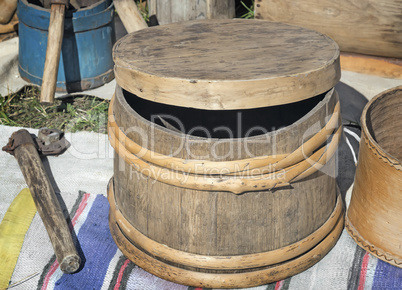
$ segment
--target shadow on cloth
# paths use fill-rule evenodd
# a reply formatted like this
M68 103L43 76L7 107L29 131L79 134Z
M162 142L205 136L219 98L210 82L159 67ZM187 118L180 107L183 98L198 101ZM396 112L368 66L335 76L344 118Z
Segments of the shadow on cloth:
M338 172L336 180L340 189L343 200L345 201L346 192L353 183L356 170L356 164L359 148L359 141L356 136L360 137L361 130L360 127L360 118L363 110L368 101L362 94L353 88L341 82L335 86L339 96L341 109L342 121L344 128L343 138L341 140L338 151Z

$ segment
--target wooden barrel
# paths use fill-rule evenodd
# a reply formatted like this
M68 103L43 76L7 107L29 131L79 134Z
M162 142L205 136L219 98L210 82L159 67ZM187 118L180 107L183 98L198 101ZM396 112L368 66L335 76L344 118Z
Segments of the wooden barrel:
M167 25L138 31L120 40L114 47L115 74L118 83L109 114L109 138L116 152L114 176L109 185L110 225L113 238L124 254L142 268L162 278L186 285L213 288L248 287L276 281L301 272L321 259L334 245L343 228L343 211L336 185L336 151L341 132L338 96L333 86L339 79L339 48L330 38L316 32L285 24L250 20L206 20Z
M351 201L347 214L346 223L346 229L359 246L381 259L402 269L402 153L401 149L402 139L402 85L381 93L375 97L368 103L363 111L361 119L362 129L362 137L360 143L359 157Z
M291 24L298 25L319 31L328 35L338 43L342 51L379 56L397 58L402 58L402 0L380 0L376 1L366 0L359 0L355 1L343 0L334 1L330 0L299 0L295 1L289 0L278 1L272 0L261 0L256 1L255 12L255 18L273 21L279 21Z

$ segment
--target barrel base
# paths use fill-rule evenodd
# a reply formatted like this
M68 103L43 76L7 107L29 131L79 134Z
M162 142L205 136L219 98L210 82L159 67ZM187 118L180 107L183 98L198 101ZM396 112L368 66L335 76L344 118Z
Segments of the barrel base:
M66 92L72 93L73 92L79 92L87 90L94 89L103 85L109 82L114 79L114 73L112 68L106 72L92 78L88 78L73 82L57 81L56 86L56 91L61 93ZM42 77L36 76L23 69L19 63L18 67L21 78L30 83L40 86L42 85Z
M257 267L244 269L240 270L236 269L215 270L196 268L186 266L170 262L150 254L128 238L119 226L113 204L109 214L109 224L112 236L115 242L124 255L140 267L149 272L161 278L177 283L196 287L215 288L238 288L253 287L278 281L297 274L307 269L315 264L323 258L333 247L336 243L342 232L344 224L344 212L342 207L340 213L336 217L336 221L334 226L322 240L315 246L296 258L287 260L283 262L263 267ZM114 200L113 179L111 179L108 190L109 198L109 202Z
M373 255L382 260L397 267L402 268L402 259L395 256L391 254L386 252L380 248L374 245L365 239L356 229L351 222L347 216L346 215L345 224L345 228L348 233L359 246Z

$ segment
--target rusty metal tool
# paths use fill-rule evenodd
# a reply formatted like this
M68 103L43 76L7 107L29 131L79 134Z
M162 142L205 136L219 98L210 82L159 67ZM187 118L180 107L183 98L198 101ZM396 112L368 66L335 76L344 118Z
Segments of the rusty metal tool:
M69 144L60 131L44 128L39 131L38 138L33 137L27 130L23 129L17 131L12 134L8 143L2 150L14 155L17 160L25 179L28 185L38 212L46 228L61 270L65 273L73 273L79 269L81 261L74 244L70 230L65 218L61 207L42 162L39 152L44 155L58 155L64 152L68 148Z

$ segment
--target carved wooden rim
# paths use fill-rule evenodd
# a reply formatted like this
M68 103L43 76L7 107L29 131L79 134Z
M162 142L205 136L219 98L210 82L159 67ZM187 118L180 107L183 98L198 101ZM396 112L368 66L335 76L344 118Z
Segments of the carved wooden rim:
M256 286L278 281L297 274L307 269L315 264L320 260L333 248L342 232L344 223L344 217L341 213L336 225L328 235L317 245L309 251L295 259L273 266L263 269L250 269L250 271L241 273L208 273L189 270L173 266L152 257L131 243L121 231L116 221L113 210L109 215L109 224L112 236L117 245L124 255L140 267L149 272L159 277L176 283L198 287L217 288L239 288Z
M345 227L347 231L349 234L360 247L369 252L378 258L397 267L402 268L402 258L400 257L396 257L396 256L384 251L378 247L374 245L365 239L363 237L356 229L350 221L346 215L345 223Z
M121 232L136 245L143 249L152 255L177 264L198 268L213 269L245 269L263 267L279 263L296 257L306 252L315 246L320 242L333 230L343 211L343 206L340 196L339 189L337 189L337 201L333 211L325 223L319 228L311 234L303 239L292 244L278 249L266 252L245 255L225 256L210 256L194 254L174 249L150 239L135 228L130 223L124 216L122 212L118 209L114 194L113 178L109 181L108 188L108 198L110 206L110 212L113 213L114 218L119 227Z
M205 160L190 160L167 156L147 149L141 146L126 136L124 132L119 128L114 117L113 110L113 105L115 97L114 95L109 106L108 121L108 127L109 135L114 134L117 140L131 153L138 156L140 154L142 160L152 163L161 167L169 168L173 170L189 173L198 174L204 174L213 170L218 170L225 169L229 173L247 171L257 168L263 170L276 171L295 164L303 160L305 156L309 156L330 137L340 124L340 107L339 100L335 105L333 114L330 119L324 127L312 137L290 154L283 154L272 156L263 156L238 160L221 162Z
M368 102L365 107L362 113L361 119L362 127L362 140L367 144L369 149L376 155L385 162L397 170L402 171L402 166L401 161L395 158L385 151L375 140L371 134L368 128L367 123L367 115L369 110L375 102L377 102L388 95L398 90L402 90L402 86L397 86L399 87L392 88L381 93L377 95Z

